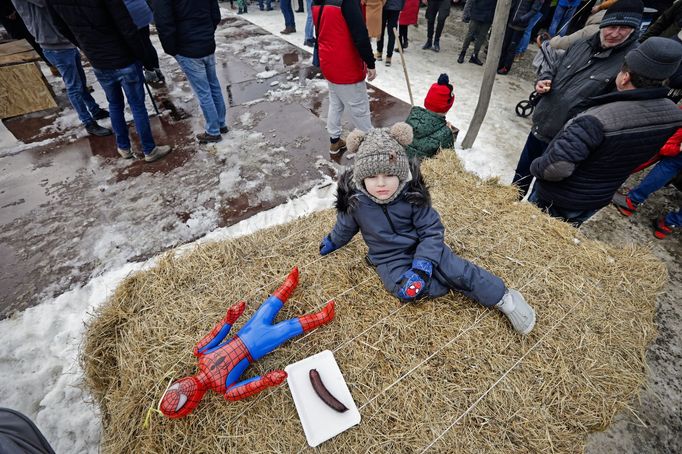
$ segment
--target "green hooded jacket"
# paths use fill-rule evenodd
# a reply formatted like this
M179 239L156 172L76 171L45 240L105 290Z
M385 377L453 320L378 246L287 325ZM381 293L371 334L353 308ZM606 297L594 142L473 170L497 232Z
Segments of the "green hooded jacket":
M416 158L432 157L438 152L440 148L453 148L454 144L453 134L451 129L447 125L445 117L418 106L413 106L406 120L406 121L413 129L413 143L407 146L406 151L409 158Z

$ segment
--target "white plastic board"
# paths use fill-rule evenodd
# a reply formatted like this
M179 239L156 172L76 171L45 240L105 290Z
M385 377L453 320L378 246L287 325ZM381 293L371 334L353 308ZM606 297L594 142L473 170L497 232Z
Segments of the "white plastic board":
M288 376L288 383L308 444L314 447L327 440L360 423L361 417L339 368L331 351L326 350L285 367ZM342 413L328 406L317 394L314 390L309 377L310 369L317 369L325 386L331 394L349 409Z

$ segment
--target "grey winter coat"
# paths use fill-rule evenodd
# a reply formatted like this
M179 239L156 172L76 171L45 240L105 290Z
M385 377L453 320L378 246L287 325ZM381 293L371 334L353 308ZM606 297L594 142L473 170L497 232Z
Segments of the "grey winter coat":
M432 297L442 296L452 289L460 292L485 306L492 306L499 302L506 291L506 287L500 278L454 254L444 242L444 228L437 213L431 206L429 193L420 174L418 165L414 162L411 166L412 178L397 198L388 204L377 204L368 197L364 191L356 188L353 182L352 171L348 171L340 177L336 202L337 222L330 235L332 241L337 248L346 245L359 230L369 249L368 259L376 269L386 289L394 295L399 291L401 275L411 268L412 261L416 258L427 260L433 264L433 275L426 293Z
M589 98L607 93L615 87L615 78L620 70L626 53L637 46L637 33L633 32L627 40L616 47L602 50L598 33L585 40L575 42L559 59L556 66L539 75L538 80L552 79L551 91L542 95L534 111L532 133L540 140L550 142L568 120L589 107Z
M46 0L12 0L15 7L29 31L39 45L44 49L70 49L75 47L70 41L59 32L47 7Z
M551 143L543 155L532 162L531 173L537 178L536 189L538 197L544 202L562 208L585 210L599 209L609 204L613 195L634 169L655 155L668 139L682 124L682 112L673 102L666 98L667 88L649 88L628 90L611 93L595 98L596 105L570 121Z

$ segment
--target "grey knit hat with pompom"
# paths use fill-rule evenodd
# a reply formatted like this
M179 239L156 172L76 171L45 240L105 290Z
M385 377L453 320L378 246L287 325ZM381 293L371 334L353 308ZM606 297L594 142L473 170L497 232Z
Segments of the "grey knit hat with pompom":
M400 122L389 128L373 128L366 133L357 129L349 134L346 141L348 151L356 154L354 159L353 178L356 187L366 193L363 179L380 174L397 176L400 183L398 188L391 198L384 200L379 200L368 194L371 199L378 203L386 204L395 199L404 187L412 178L409 168L409 162L404 147L412 143L413 137L412 127L406 123Z

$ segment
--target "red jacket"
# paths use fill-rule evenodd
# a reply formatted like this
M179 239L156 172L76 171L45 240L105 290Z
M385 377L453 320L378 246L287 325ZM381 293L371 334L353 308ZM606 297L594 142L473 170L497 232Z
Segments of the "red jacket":
M322 5L314 4L312 14L314 25L317 31L318 41L318 53L322 75L329 81L336 84L353 84L365 80L367 65L360 54L358 43L361 42L361 49L365 55L365 59L371 59L372 68L374 63L366 28L362 19L359 2L352 4L353 10L357 9L357 15L364 31L363 37L361 31L355 39L351 33L347 20L341 6L346 2L353 2L357 0L325 0L319 25L318 23L319 9Z
M418 23L419 3L421 2L418 0L405 0L405 3L399 17L399 25L414 25Z

